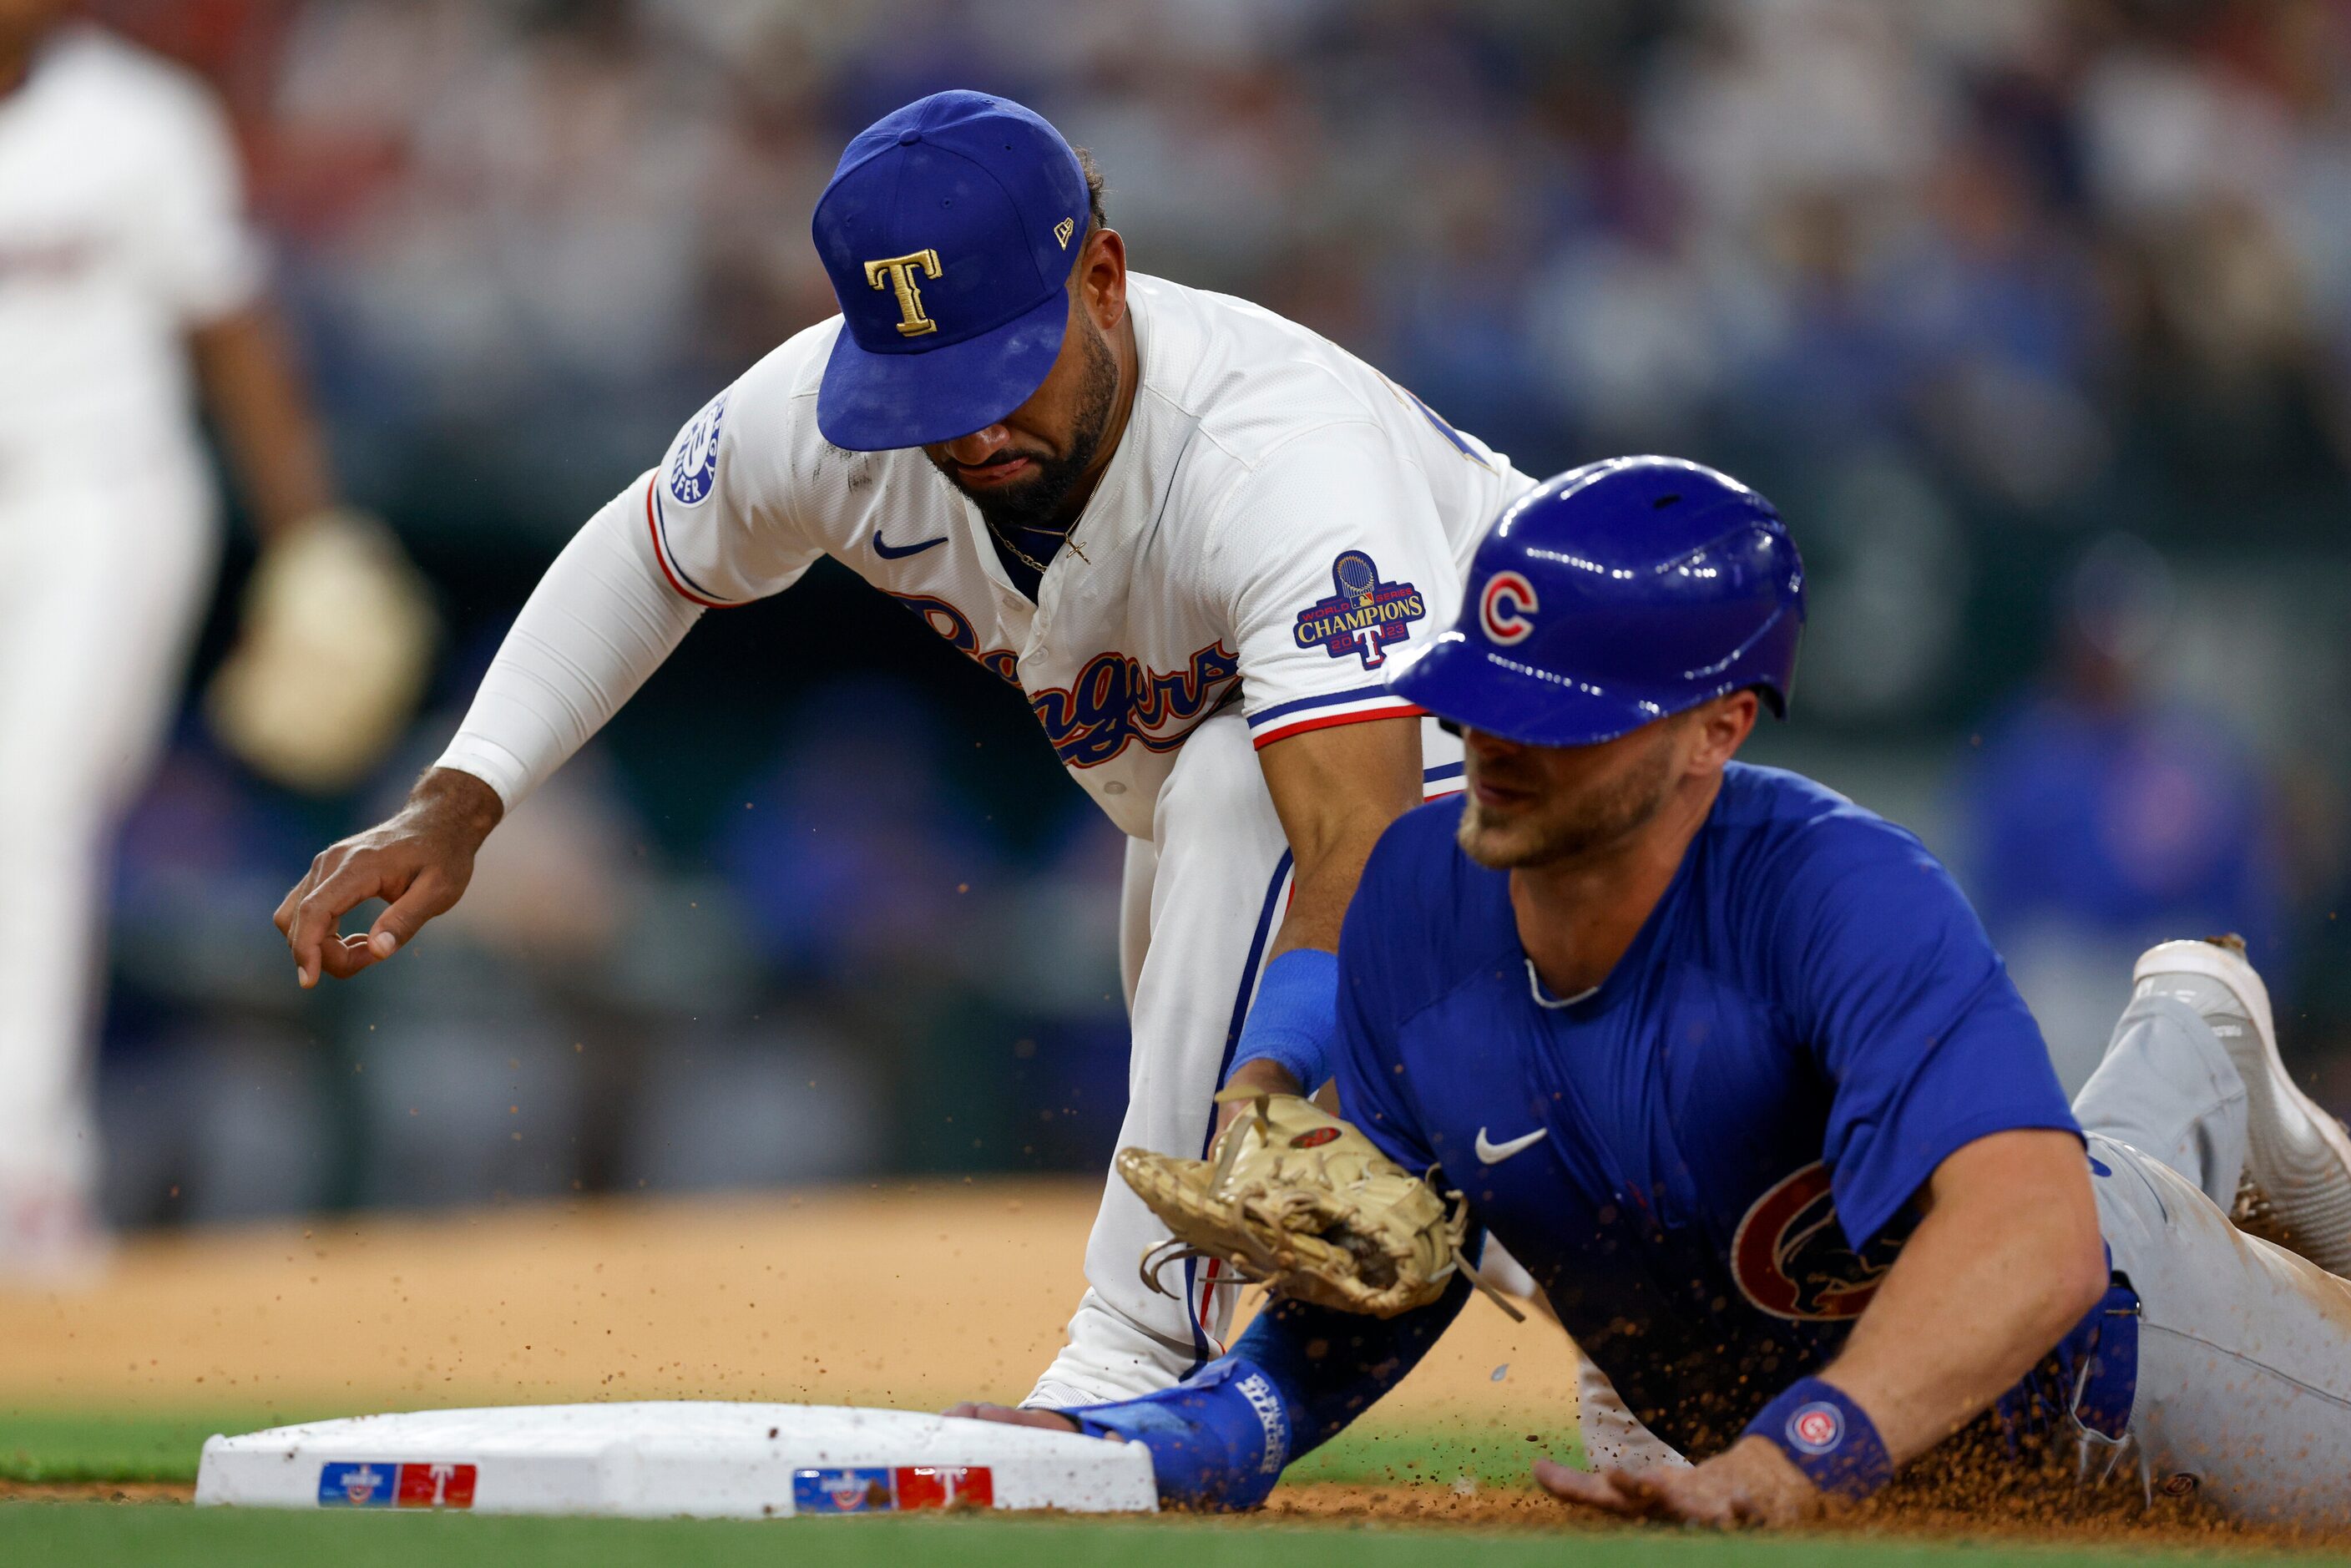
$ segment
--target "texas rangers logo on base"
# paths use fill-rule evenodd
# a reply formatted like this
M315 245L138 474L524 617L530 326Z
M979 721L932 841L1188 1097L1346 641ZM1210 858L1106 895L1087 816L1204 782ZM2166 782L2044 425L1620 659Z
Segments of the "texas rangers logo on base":
M1522 640L1534 630L1532 616L1541 608L1537 593L1530 580L1515 570L1501 570L1489 579L1480 595L1480 624L1489 640L1508 646Z
M722 392L688 423L676 441L666 467L665 483L671 497L681 505L695 506L705 499L714 490L727 392Z
M1367 669L1384 664L1386 646L1408 638L1410 623L1426 616L1426 597L1410 581L1382 582L1373 559L1362 550L1348 550L1336 557L1332 567L1334 594L1311 605L1298 614L1293 634L1300 648L1322 646L1332 658L1359 655Z
M1845 1240L1836 1214L1828 1167L1815 1161L1771 1186L1749 1209L1732 1239L1732 1267L1741 1291L1755 1307L1773 1316L1796 1321L1837 1321L1857 1317L1867 1305L1909 1231L1907 1225L1891 1225L1857 1253Z

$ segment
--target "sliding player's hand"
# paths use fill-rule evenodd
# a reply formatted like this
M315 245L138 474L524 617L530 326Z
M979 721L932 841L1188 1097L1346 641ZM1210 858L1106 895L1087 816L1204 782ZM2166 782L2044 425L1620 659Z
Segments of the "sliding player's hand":
M1695 1467L1656 1465L1586 1472L1545 1458L1535 1461L1534 1477L1546 1491L1564 1501L1612 1515L1722 1527L1792 1524L1820 1512L1822 1495L1782 1453L1762 1438L1744 1437L1730 1448Z

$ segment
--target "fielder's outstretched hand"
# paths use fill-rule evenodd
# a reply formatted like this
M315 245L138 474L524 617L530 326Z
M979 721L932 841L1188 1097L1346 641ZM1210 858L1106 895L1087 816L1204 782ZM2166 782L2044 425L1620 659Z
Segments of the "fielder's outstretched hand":
M298 981L305 988L314 988L322 973L345 979L399 951L427 922L457 904L470 880L477 850L503 814L503 802L486 782L454 769L435 768L423 775L400 813L378 826L336 843L315 858L307 874L284 898L273 917L297 959ZM338 930L340 917L371 898L389 904L366 935L342 936Z
M1612 1468L1597 1472L1580 1471L1544 1458L1534 1462L1534 1479L1551 1494L1567 1502L1614 1515L1725 1527L1790 1524L1817 1514L1822 1509L1822 1495L1782 1453L1764 1439L1747 1437L1729 1449L1693 1468L1656 1465L1633 1469Z
M1065 1432L1080 1431L1077 1422L1063 1413L1051 1410L1011 1407L989 1403L962 1402L942 1413L948 1417L967 1418ZM1120 1433L1104 1434L1107 1440L1123 1442L1126 1438Z

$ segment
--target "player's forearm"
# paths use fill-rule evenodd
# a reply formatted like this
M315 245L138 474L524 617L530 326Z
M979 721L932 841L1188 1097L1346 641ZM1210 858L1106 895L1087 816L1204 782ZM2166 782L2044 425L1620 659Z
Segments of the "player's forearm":
M1378 831L1367 836L1359 855L1342 852L1322 856L1311 876L1302 871L1295 883L1290 913L1273 946L1235 1051L1228 1084L1310 1095L1330 1077L1330 1058L1337 1039L1338 937L1346 907Z
M327 447L275 314L258 306L191 333L192 351L206 405L227 449L246 506L264 541L275 539L299 521L334 506L337 497Z
M1291 851L1294 870L1290 903L1268 954L1272 957L1303 947L1335 953L1345 915L1368 858L1388 827L1422 800L1418 718L1376 720L1300 735L1270 745L1259 756L1270 795Z
M1343 822L1332 825L1325 841L1314 846L1311 861L1293 851L1294 871L1290 904L1268 952L1271 958L1303 947L1335 953L1346 912L1373 849L1398 813L1368 810Z
M1345 916L1369 856L1388 827L1420 799L1418 720L1392 718L1301 735L1269 747L1259 755L1269 789L1292 852L1293 877L1289 908L1269 950L1266 968L1235 1054L1235 1083L1250 1083L1255 1073L1265 1086L1311 1092L1328 1078L1328 1055L1337 1035L1337 950Z
M588 741L671 653L703 612L672 591L661 575L641 526L642 484L632 486L590 519L552 565L508 633L463 724L438 767L460 770L489 784L509 810Z
M1997 1134L1961 1150L1937 1175L1934 1202L1855 1327L1844 1351L1822 1375L1866 1410L1896 1467L1946 1439L2011 1388L2095 1306L2107 1286L2103 1247L2078 1142L2067 1132L2029 1130ZM1955 1164L1964 1164L1963 1180L1950 1179Z

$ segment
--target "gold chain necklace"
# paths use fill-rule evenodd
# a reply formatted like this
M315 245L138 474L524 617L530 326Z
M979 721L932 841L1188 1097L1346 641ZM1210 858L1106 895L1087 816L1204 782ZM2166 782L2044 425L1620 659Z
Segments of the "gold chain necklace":
M1016 558L1041 579L1047 570L1047 563L1039 560L1019 547L993 520L983 514L983 521L998 542ZM1063 543L1083 562L1090 566L1091 560L1074 541L1074 524L1071 531L1062 535Z

